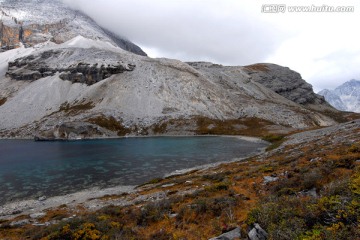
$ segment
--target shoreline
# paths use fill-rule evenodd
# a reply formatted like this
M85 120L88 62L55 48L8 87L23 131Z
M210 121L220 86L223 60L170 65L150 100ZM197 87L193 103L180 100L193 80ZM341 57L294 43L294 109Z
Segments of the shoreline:
M54 208L64 205L71 207L75 207L81 204L86 204L89 209L99 206L98 199L105 196L128 194L136 192L136 186L115 186L117 187L106 188L102 189L96 188L87 189L73 193L64 195L56 196L51 197L43 199L40 198L36 200L37 199L20 200L4 204L0 206L0 220L9 220L21 215L26 215L34 213L41 212L47 209Z
M189 135L183 134L177 135L171 134L169 135L135 135L119 136L97 137L92 138L70 139L59 139L39 140L40 141L58 142L65 141L77 141L98 140L114 140L118 139L135 138L158 138L165 137L163 138L170 137L231 137L253 142L267 142L261 139L262 138L257 137L242 135L216 135L212 134L202 135L195 135L197 134ZM36 141L35 138L37 136L33 136L33 137L26 138L28 137L20 138L6 138L0 137L0 140L31 140Z
M258 151L245 157L240 157L242 158L236 157L227 161L222 161L214 163L206 164L197 166L190 168L188 168L177 170L174 171L164 175L164 178L175 177L181 175L187 174L193 171L195 171L208 170L208 169L217 167L222 164L224 164L238 162L245 160L249 158L257 156L262 154L265 153L266 147L262 147L264 148L259 148Z

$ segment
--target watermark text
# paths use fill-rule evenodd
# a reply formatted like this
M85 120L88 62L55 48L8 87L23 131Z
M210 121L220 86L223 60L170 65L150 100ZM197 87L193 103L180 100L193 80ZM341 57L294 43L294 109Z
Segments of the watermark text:
M263 4L261 8L261 12L264 13L283 13L287 12L292 13L352 13L356 10L354 6L340 6L320 5L297 6L288 6L285 4Z

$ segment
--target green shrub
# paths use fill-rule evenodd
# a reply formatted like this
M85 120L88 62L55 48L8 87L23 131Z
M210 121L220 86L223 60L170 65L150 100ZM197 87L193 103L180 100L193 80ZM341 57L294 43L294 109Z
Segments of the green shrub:
M350 178L345 177L334 180L324 185L321 191L322 197L318 197L303 196L296 194L297 189L283 187L286 186L296 186L292 183L297 182L302 188L321 187L320 182L327 178L319 173L319 169L316 168L309 171L301 178L300 176L289 179L289 182L279 181L279 186L273 188L270 196L262 199L257 207L251 211L247 218L247 224L250 225L258 222L269 234L269 239L355 239L359 239L360 235L360 230L358 226L360 218L360 193L359 189L360 175L357 168L355 172Z
M267 135L263 137L262 140L267 141L271 143L278 142L278 141L282 141L284 138L284 136L282 135Z
M218 182L220 183L216 183L210 186L206 186L204 190L210 192L215 192L224 190L228 190L229 189L230 183L228 182Z
M232 173L228 172L220 172L222 173L217 173L213 174L203 175L202 179L203 178L205 180L209 180L219 182L223 181L226 177L227 176Z
M7 99L8 98L0 98L0 106L1 106L6 103Z
M150 224L161 220L165 218L164 217L170 213L171 213L171 200L163 200L158 202L150 203L146 204L141 210L140 214L137 218L137 224L141 226L146 226L150 225Z

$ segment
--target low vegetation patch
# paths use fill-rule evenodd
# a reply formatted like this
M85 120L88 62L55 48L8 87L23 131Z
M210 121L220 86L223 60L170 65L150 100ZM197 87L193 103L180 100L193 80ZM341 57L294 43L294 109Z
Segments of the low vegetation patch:
M62 111L66 113L68 115L75 115L79 113L84 111L89 110L95 107L95 106L93 102L81 103L76 103L73 105L71 105L67 102L66 102L61 105L59 110L60 112Z
M165 122L160 124L157 124L153 125L152 130L153 128L153 133L156 134L162 134L166 133L167 127L167 123Z
M250 71L259 71L268 72L269 70L269 69L265 64L257 63L259 64L255 64L244 66L244 68Z
M340 123L343 123L351 120L360 118L360 114L354 113L349 113L338 111L332 111L326 110L328 111L321 112L325 115L331 118Z
M212 119L204 117L198 117L194 119L196 120L197 126L196 134L203 135L209 134L220 135L241 135L254 136L261 137L269 134L266 127L274 124L270 122L262 119L255 118L237 119L224 120Z
M164 179L160 178L156 178L152 179L143 185L151 184L155 184L159 183Z
M7 99L8 98L0 98L0 106L4 105L6 103Z
M284 135L276 135L270 134L272 135L267 135L262 138L262 140L267 141L271 143L266 149L268 151L278 148L284 141Z
M303 149L305 154L301 159L293 159L290 165L290 169L286 171L287 176L268 186L268 193L263 196L259 202L257 207L252 210L247 219L247 224L251 225L256 222L266 229L269 234L269 239L360 239L360 231L359 227L360 215L360 167L356 160L360 158L359 147L357 142L349 146L345 145L337 148L332 149L328 147L324 147L323 152L323 156L318 158L312 158L313 150L317 146L308 147Z
M123 124L119 121L118 121L113 117L112 116L108 117L102 115L97 117L91 118L87 121L109 130L117 132L117 135L120 136L124 136L132 132L132 130L123 126Z

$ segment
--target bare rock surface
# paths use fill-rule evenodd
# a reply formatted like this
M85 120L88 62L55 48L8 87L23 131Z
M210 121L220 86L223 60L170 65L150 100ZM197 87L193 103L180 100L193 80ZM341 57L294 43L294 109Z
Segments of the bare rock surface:
M351 135L356 134L360 125L360 119L352 121L346 123L332 126L327 128L309 131L298 133L290 136L287 141L282 145L284 146L298 144L306 144L311 141L314 141L320 139L324 139L324 137L330 137L331 135L331 141L335 142L339 141L340 142L344 141L344 137L346 137L346 135ZM336 136L343 136L340 138L336 138Z
M261 227L258 223L255 223L253 228L252 229L248 234L248 236L250 240L266 240L268 235L268 233L263 229Z
M310 103L323 104L325 103L325 99L321 96L314 93L311 85L304 80L302 78L300 74L286 67L282 67L275 64L264 63L260 64L256 64L245 67L247 73L250 75L252 80L258 82L267 87L271 89L275 92L284 97L299 104L306 104Z
M240 239L241 237L241 229L238 227L234 229L225 233L221 234L220 236L209 239L210 240L229 240Z
M100 189L95 188L61 196L57 196L44 199L46 200L41 201L37 199L31 200L16 201L0 206L0 219L9 219L13 218L22 214L29 214L29 218L37 218L43 216L43 211L52 208L65 204L69 206L76 206L80 204L90 209L94 210L104 206L99 198L107 195L127 193L128 194L134 192L134 186L119 186L114 188ZM118 202L117 205L128 204L128 203L125 199L124 201Z

